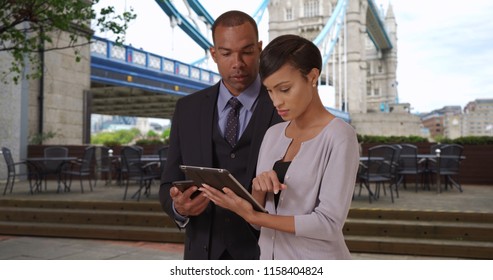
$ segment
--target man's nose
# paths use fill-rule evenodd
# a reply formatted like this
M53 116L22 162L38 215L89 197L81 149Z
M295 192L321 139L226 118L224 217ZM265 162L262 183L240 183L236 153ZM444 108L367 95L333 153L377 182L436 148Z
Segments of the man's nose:
M234 56L234 67L240 67L245 65L243 58L241 54L237 54L235 55Z

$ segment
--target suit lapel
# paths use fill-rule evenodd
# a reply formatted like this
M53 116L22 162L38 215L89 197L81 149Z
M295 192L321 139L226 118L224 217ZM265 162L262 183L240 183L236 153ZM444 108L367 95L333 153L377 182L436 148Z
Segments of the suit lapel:
M203 93L203 103L199 105L200 107L200 124L198 138L199 145L201 146L201 157L200 161L204 163L204 165L208 166L212 166L213 162L212 147L212 136L214 121L213 123L217 97L219 90L219 83L218 83L209 90Z

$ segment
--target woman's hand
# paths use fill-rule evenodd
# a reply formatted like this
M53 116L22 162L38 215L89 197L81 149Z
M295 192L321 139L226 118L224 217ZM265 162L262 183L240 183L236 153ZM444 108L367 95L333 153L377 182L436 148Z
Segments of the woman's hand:
M204 196L209 199L217 205L221 207L232 211L242 217L249 223L251 219L256 212L250 203L244 199L236 195L230 188L224 187L222 192L206 184L203 184L199 191L202 191L203 195Z
M274 170L270 170L270 171L263 172L258 175L252 181L252 186L254 191L257 192L262 192L266 193L268 192L272 192L276 194L281 190L287 189L287 185L279 183L278 177L275 171Z

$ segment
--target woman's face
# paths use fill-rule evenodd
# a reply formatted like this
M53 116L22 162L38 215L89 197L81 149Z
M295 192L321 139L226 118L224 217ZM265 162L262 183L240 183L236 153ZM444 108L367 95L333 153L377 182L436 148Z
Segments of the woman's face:
M318 94L316 90L316 84L318 76L318 70L313 69L306 77L302 75L300 71L288 64L284 64L280 69L264 79L263 83L265 86L273 103L282 119L286 121L295 119L303 116L313 99L314 94Z

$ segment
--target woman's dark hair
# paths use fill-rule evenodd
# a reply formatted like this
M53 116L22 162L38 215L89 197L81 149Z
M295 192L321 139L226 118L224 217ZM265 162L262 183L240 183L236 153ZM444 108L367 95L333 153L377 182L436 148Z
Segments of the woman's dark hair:
M217 26L233 27L241 25L247 22L251 24L255 31L256 36L258 41L259 36L258 32L258 28L256 23L254 19L249 15L241 11L232 10L224 13L219 16L214 22L212 29L212 34L214 44L215 42L215 33Z
M292 66L297 69L305 76L314 68L321 70L322 66L322 59L321 54L317 46L310 41L302 37L295 35L290 34L286 35L281 35L270 42L261 53L259 70L260 76L262 81L288 63Z

